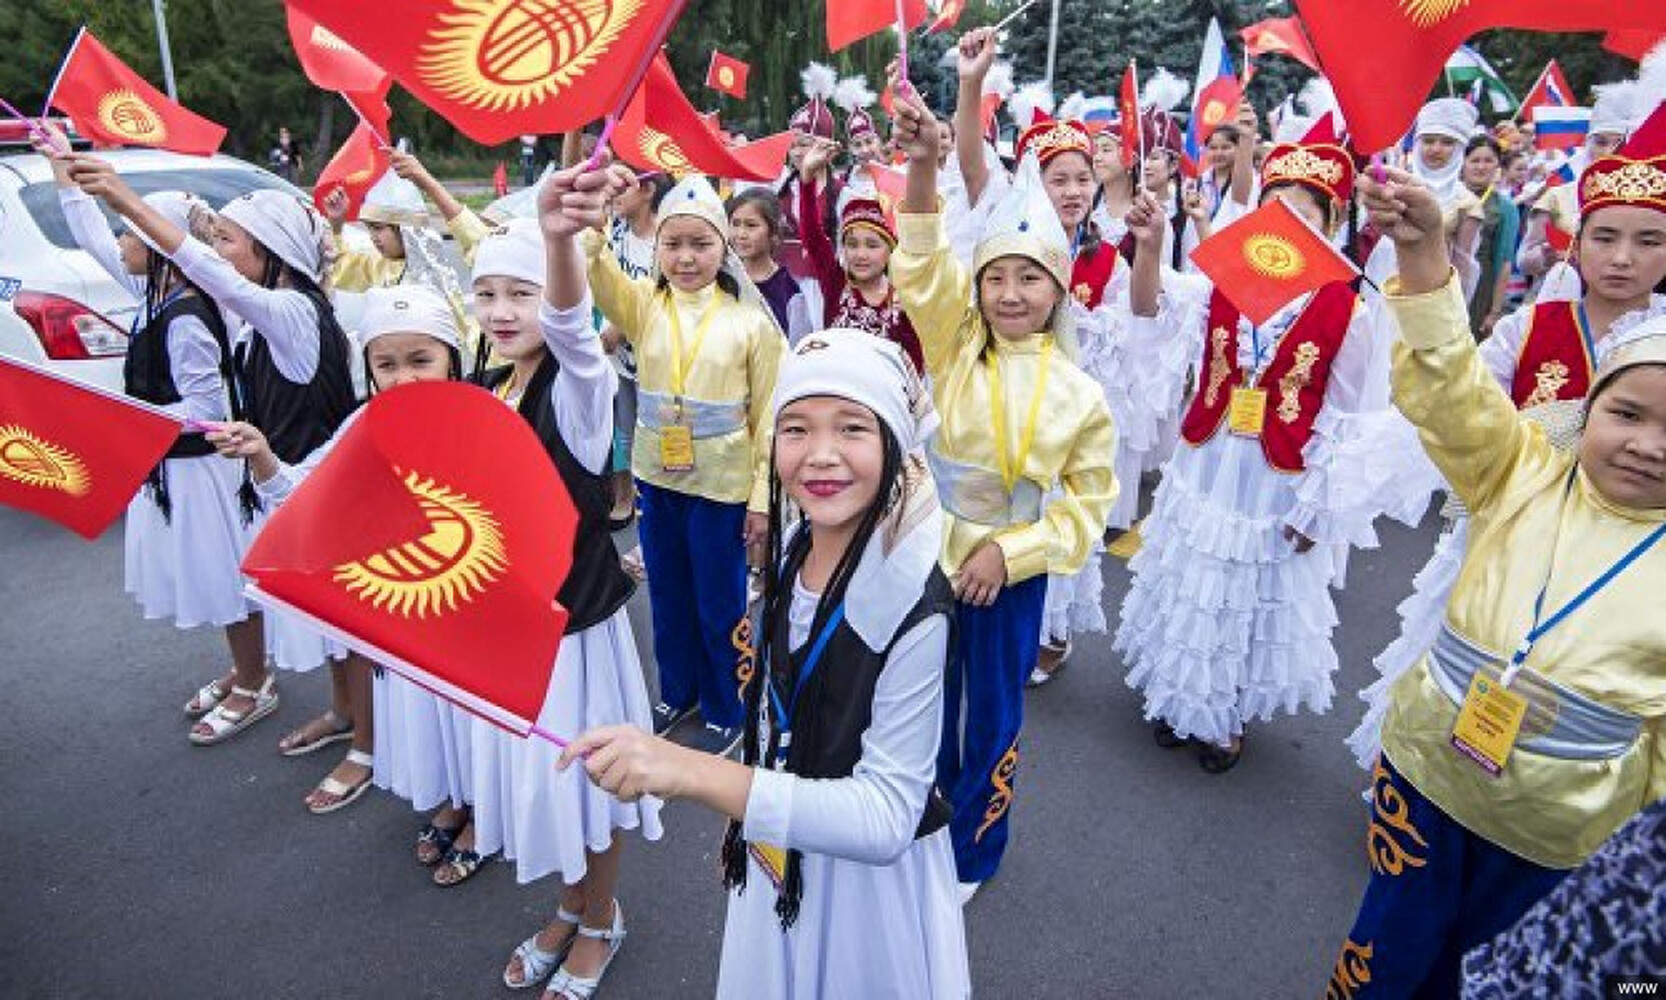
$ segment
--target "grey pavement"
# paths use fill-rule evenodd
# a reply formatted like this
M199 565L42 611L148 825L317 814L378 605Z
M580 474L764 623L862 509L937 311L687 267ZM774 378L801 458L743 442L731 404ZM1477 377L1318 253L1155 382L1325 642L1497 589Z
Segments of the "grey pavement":
M309 816L300 800L333 761L334 749L292 761L276 754L278 736L328 704L326 675L280 675L281 709L227 746L192 748L179 706L226 661L221 636L144 620L122 590L120 526L93 544L24 514L0 509L0 833L0 997L508 997L498 975L511 949L554 911L554 880L517 887L511 865L493 864L464 886L436 889L410 855L419 817L402 801L379 791L333 817ZM1337 637L1342 666L1332 713L1281 719L1252 729L1243 763L1227 776L1205 775L1190 752L1157 748L1106 636L1088 636L1054 684L1030 694L1010 846L1002 870L965 911L974 986L981 997L1157 997L1290 998L1320 995L1365 881L1363 779L1342 741L1359 716L1371 658L1393 635L1395 607L1433 545L1433 516L1420 529L1382 528L1383 548L1354 554ZM710 996L715 982L724 907L715 858L720 819L684 802L665 809L665 839L653 844L629 833L620 894L629 937L600 994L604 997ZM1124 564L1107 559L1105 601L1112 620L1128 581ZM647 661L646 595L637 595L631 611Z

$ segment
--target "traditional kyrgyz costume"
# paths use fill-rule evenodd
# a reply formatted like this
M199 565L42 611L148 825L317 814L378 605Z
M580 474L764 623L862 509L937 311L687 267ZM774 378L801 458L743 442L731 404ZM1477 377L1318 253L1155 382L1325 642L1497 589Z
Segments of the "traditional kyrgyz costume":
M849 283L837 249L822 230L813 227L803 231L804 248L825 297L821 324L826 328L855 329L898 343L918 371L923 371L923 358L917 334L898 300L895 288L888 283L886 292L879 303L871 303ZM848 199L840 213L839 239L852 228L863 228L877 234L894 249L896 242L895 226L890 213L878 200L867 198ZM817 218L821 211L817 186L813 181L801 187L801 215Z

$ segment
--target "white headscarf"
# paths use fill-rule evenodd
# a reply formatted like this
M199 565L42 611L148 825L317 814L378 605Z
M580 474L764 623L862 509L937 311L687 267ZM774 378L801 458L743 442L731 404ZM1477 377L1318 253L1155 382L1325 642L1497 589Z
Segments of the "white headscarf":
M428 335L455 350L461 351L461 334L455 314L448 300L437 291L423 285L400 285L387 287L374 287L365 292L365 306L360 323L360 349L382 336L397 333L416 333Z
M221 216L242 228L268 251L315 283L321 283L325 267L328 230L311 205L294 196L275 189L256 189L228 202L221 211Z
M1410 162L1413 174L1430 188L1444 209L1449 209L1462 192L1461 175L1465 158L1463 150L1479 123L1479 111L1465 100L1458 98L1440 98L1426 104L1418 114L1414 134L1418 139L1426 135L1439 136L1453 140L1459 145L1449 162L1437 169L1424 162L1421 144L1414 145Z
M159 191L142 197L145 204L188 235L206 242L208 226L214 215L212 208L198 196L184 191ZM128 230L151 250L161 253L160 247L141 229L132 225L129 219Z

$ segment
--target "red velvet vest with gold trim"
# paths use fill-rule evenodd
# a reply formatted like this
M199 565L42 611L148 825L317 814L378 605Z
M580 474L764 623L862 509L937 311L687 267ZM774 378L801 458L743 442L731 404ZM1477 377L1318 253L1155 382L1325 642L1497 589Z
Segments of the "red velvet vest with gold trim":
M1302 451L1312 434L1314 423L1322 405L1330 370L1347 334L1357 298L1349 285L1338 282L1319 288L1281 340L1257 384L1268 392L1266 417L1260 437L1265 456L1273 469L1294 474L1305 470ZM1225 421L1233 389L1244 383L1245 375L1238 362L1238 311L1218 289L1212 293L1202 363L1203 385L1195 394L1181 426L1181 437L1190 445L1199 447L1215 435Z
M1551 301L1540 303L1534 307L1527 332L1518 353L1510 395L1519 410L1558 400L1583 399L1590 385L1592 364L1580 326L1577 302Z
M1102 242L1091 254L1086 253L1078 254L1073 262L1071 278L1071 294L1078 303L1090 310L1097 308L1103 302L1104 292L1114 275L1120 256L1115 247Z

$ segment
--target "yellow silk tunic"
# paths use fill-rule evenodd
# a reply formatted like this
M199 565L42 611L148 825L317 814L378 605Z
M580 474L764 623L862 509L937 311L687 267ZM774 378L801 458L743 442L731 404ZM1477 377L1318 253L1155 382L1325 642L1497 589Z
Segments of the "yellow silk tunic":
M1553 538L1559 538L1544 604L1547 619L1665 519L1666 509L1625 509L1603 498L1580 471L1566 489L1575 456L1552 447L1539 427L1521 418L1478 356L1456 281L1424 295L1398 296L1391 281L1388 298L1405 340L1394 347L1394 401L1418 429L1427 452L1471 512L1468 547L1445 616L1452 629L1506 660L1531 628L1535 598L1551 570ZM1448 744L1459 710L1432 680L1426 659L1396 683L1382 733L1387 758L1418 790L1470 831L1530 861L1553 868L1575 868L1641 807L1666 795L1666 620L1660 597L1666 590L1666 548L1647 553L1535 645L1524 667L1574 691L1645 720L1641 738L1621 757L1593 762L1558 759L1514 748L1499 778L1490 777Z
M933 446L946 458L988 470L999 470L985 351L994 350L1000 365L1008 456L1018 456L1039 369L1045 331L1015 342L992 336L972 300L972 276L948 249L939 214L898 214L899 244L890 261L890 278L918 335L941 423ZM1119 489L1111 468L1116 445L1114 426L1100 385L1056 350L1052 351L1032 447L1018 472L1045 491L1059 483L1064 495L1048 503L1039 522L992 528L946 514L942 568L953 575L984 539L992 538L1002 547L1009 584L1050 572L1068 574L1081 570L1101 534Z
M653 485L725 503L746 503L751 511L767 512L773 391L786 339L761 308L738 301L714 284L696 293L656 290L653 280L627 277L602 235L588 231L583 238L589 281L598 309L621 331L634 350L639 390L671 396L674 392L672 333L666 309L669 301L678 309L687 376L682 396L699 402L743 405L747 413L747 428L726 434L694 439L694 467L686 471L666 471L662 465L659 431L638 421L632 452L632 473ZM696 345L701 320L715 296L719 298L716 315L691 362L687 353ZM640 410L650 404L639 400Z

